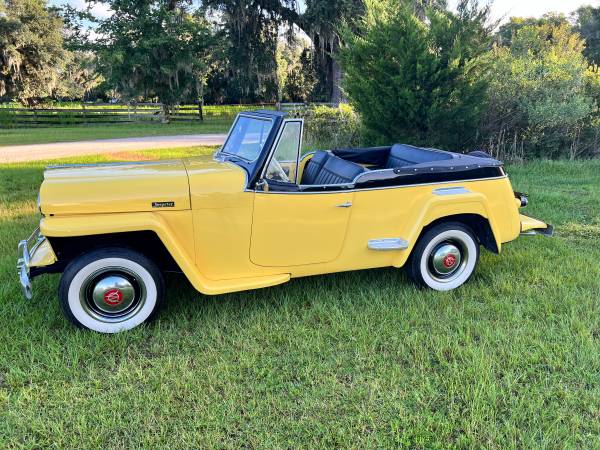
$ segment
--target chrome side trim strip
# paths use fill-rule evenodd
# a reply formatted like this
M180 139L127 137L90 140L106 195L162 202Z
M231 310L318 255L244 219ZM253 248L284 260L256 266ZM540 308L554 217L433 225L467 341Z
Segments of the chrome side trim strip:
M406 240L399 238L386 238L382 239L374 239L368 241L368 248L372 250L384 251L395 250L400 250L407 249L409 244Z
M181 162L181 160L157 160L153 161L128 161L112 162L94 163L72 164L67 164L49 165L45 166L45 170L67 169L76 168L93 168L97 167L101 168L108 167L115 167L131 165L135 166L156 165L166 165Z
M447 188L438 188L433 190L433 194L436 195L442 196L447 195L454 195L467 194L471 192L467 189L461 186L457 187Z
M504 179L508 177L507 175L502 175L504 176L470 179L466 180L448 181L421 183L401 185L370 188L354 188L356 187L331 191L290 192L276 191L262 192L264 191L257 191L250 189L246 189L247 192L255 192L269 194L290 194L294 195L327 194L335 194L352 192L356 192L380 190L417 187L422 186L430 186L444 184L452 184ZM322 185L304 185L313 187L318 186L334 186L338 187L347 186L354 186L351 182L350 184Z

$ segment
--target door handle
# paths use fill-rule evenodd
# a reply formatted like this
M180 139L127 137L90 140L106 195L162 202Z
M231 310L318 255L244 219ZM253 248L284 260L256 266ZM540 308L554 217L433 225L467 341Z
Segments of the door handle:
M343 208L348 208L352 206L352 202L348 201L347 202L340 204L336 205L336 207Z

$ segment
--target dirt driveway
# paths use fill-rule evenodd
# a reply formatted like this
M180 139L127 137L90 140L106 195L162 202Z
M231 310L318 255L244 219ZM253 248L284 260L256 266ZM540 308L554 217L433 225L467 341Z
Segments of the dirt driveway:
M226 135L222 134L203 134L197 135L155 136L84 141L42 144L4 146L0 147L0 163L9 163L53 159L73 156L155 149L168 148L198 146L203 145L207 146L220 145L224 142Z

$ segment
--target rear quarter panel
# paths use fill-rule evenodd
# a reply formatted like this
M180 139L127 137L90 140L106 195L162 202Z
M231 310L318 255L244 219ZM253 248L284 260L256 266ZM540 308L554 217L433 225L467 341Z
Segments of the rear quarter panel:
M503 242L511 241L519 235L520 227L518 209L515 204L512 188L507 177L494 179L364 190L355 191L344 248L338 259L330 264L291 268L292 276L301 276L338 271L390 266L401 267L407 260L422 231L426 226L439 219L459 214L476 214L488 220L500 251ZM376 251L368 248L369 239L400 238L407 240L409 245L406 250ZM434 190L461 187L468 191L464 194L450 195L436 195Z
M348 235L350 242L362 242L363 253L369 239L400 237L408 241L409 247L403 252L390 252L389 256L377 256L393 266L401 266L406 262L423 229L436 220L460 214L476 214L488 220L500 251L503 242L509 242L519 235L519 214L515 204L511 185L507 177L496 179L428 185L402 187L391 189L364 191L357 192L355 198L355 206ZM436 195L436 190L463 187L466 193L447 195Z

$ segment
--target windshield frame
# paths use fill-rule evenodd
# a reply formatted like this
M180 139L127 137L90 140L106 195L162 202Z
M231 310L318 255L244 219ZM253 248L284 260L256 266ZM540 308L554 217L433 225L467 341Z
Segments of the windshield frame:
M250 162L235 155L222 151L224 144L214 153L213 158L220 162L224 162L235 165L245 171L246 177L245 190L252 190L258 179L263 166L272 146L283 120L288 115L284 112L275 110L258 110L254 111L244 111L237 114L235 122L238 116L254 117L262 119L268 119L273 121L273 126L265 144L259 157L256 161ZM225 142L229 141L229 136L234 125L231 125L230 129Z
M231 126L227 135L227 138L217 153L218 154L229 156L234 158L238 158L246 163L255 163L261 156L263 154L269 143L269 139L273 132L276 126L276 124L273 118L247 113L241 113L240 112ZM226 147L233 135L233 131L241 118L246 118L269 122L271 123L271 128L267 136L256 157L252 160L236 154L224 151L225 146Z
M282 136L286 124L296 122L300 123L300 130L298 146L296 156L296 161L295 176L296 182L290 184L300 185L298 178L300 156L302 149L304 126L304 118L288 118L283 119L280 125L276 136L264 162L262 170L260 174L259 180L266 180L266 172L271 160L275 157L275 153Z

